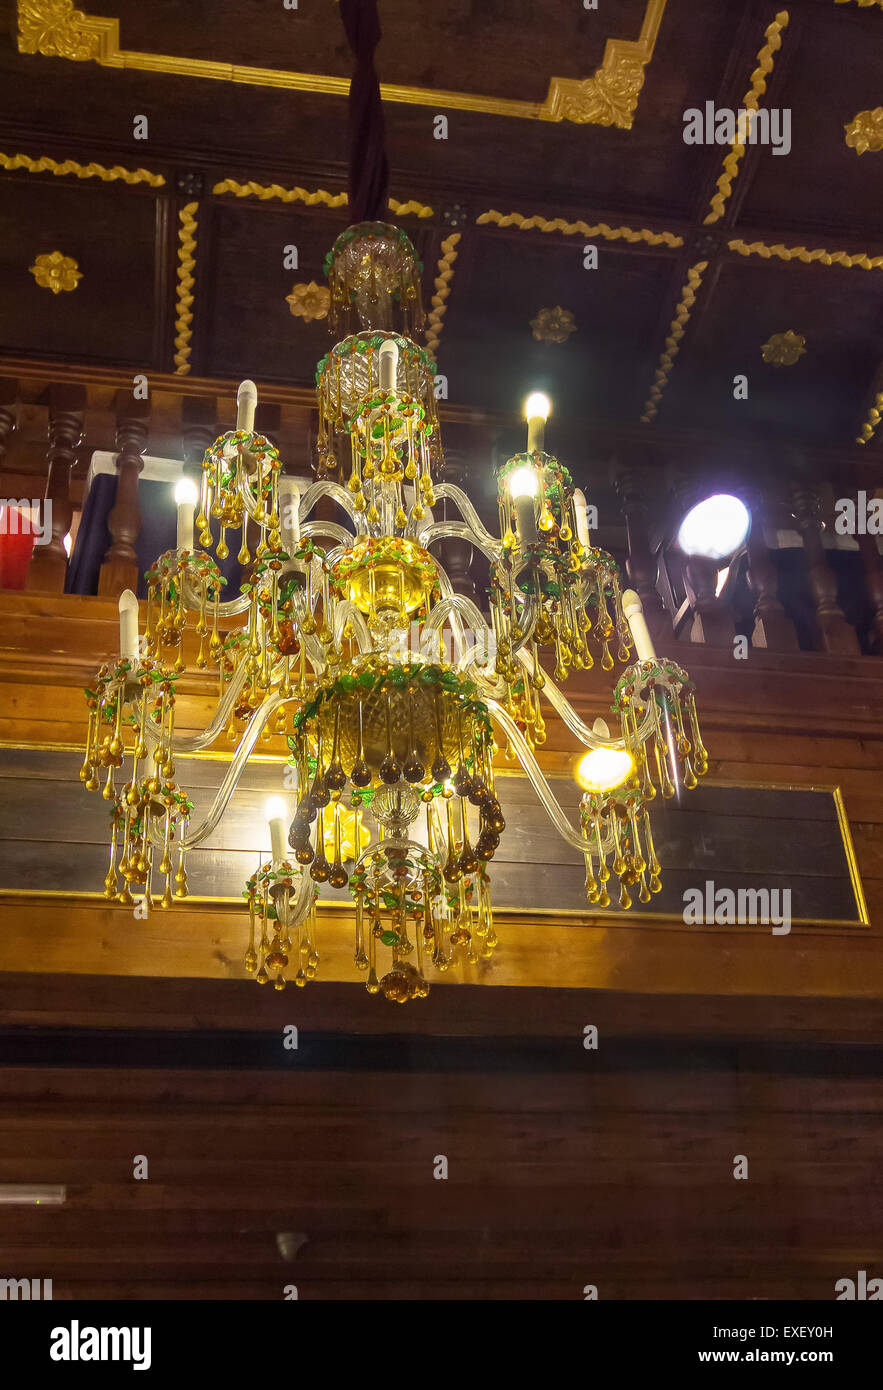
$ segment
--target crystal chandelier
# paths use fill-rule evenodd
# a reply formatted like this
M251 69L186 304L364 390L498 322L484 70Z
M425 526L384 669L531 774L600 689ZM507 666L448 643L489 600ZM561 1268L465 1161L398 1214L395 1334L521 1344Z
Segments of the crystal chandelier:
M206 450L200 499L179 498L177 545L149 570L144 639L138 640L138 602L128 590L121 600L121 654L86 691L90 723L81 780L104 797L110 808L110 862L105 896L131 906L133 890L164 907L187 895L186 855L215 829L264 730L287 735L293 798L269 806L272 853L245 884L249 921L245 968L263 983L304 985L318 969L316 901L322 883L349 888L355 907L354 959L370 991L397 1002L427 995L429 971L490 957L496 945L488 868L506 827L494 780L494 754L504 738L562 838L584 856L588 903L609 908L611 876L623 909L661 888L648 808L658 794L668 799L707 769L691 682L678 664L655 654L636 593L622 590L615 559L591 543L586 502L565 466L544 450L545 397L529 398L527 447L498 470L499 536L491 535L461 488L433 480L442 461L432 359L412 338L422 327L418 264L409 237L395 227L375 222L353 225L339 237L328 260L332 329L348 332L317 366L320 478L300 496L271 442L253 429L256 390L249 381L240 388L238 424ZM195 664L219 675L218 706L204 731L191 739L175 735L175 693L189 614L200 642ZM559 804L535 757L549 714L563 721L584 753L575 774L583 793L576 827ZM192 802L177 780L176 756L210 748L227 730L239 741L207 816L195 824ZM624 665L611 703L621 731L583 723L560 690L572 670L614 667L614 655ZM465 539L490 561L489 618L454 588L429 545L448 536ZM239 596L223 600L219 565L235 533L245 578ZM311 519L321 498L333 499L340 521ZM461 519L435 520L432 509L443 498ZM343 481L336 481L340 442L349 440Z

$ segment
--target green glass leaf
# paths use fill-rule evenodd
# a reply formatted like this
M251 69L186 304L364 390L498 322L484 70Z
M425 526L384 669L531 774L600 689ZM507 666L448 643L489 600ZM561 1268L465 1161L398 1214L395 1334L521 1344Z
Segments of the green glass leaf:
M382 933L380 940L385 946L392 947L397 945L399 941L397 933L390 931L386 931Z

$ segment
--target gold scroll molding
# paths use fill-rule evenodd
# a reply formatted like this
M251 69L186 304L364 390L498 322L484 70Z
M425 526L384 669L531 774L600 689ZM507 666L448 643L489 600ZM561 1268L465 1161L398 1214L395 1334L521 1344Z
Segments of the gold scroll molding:
M836 4L855 3L862 8L870 8L876 6L883 10L883 0L835 0Z
M860 434L856 438L856 443L864 445L870 442L883 417L883 390L876 393L873 403L869 408L867 418L861 428Z
M683 237L667 231L655 232L645 228L635 229L625 226L614 228L605 223L589 224L582 221L569 222L561 218L548 220L537 215L526 217L518 213L502 214L495 210L490 210L476 217L476 225L493 224L502 227L514 226L521 230L537 229L545 233L557 232L566 235L599 236L606 240L624 240L630 243L643 242L653 246L664 245L674 248L683 246Z
M592 77L583 80L552 78L544 102L540 103L385 83L379 87L383 101L539 120L631 128L646 68L653 55L666 0L648 0L638 40L607 40L601 66ZM119 45L119 20L88 15L74 8L73 0L18 0L18 48L21 53L60 57L75 61L94 61L103 66L164 73L345 97L349 94L349 80L332 76L260 68L164 55L123 51Z
M764 32L765 42L757 55L757 65L750 78L750 88L743 99L743 108L754 111L758 110L759 98L766 92L766 81L773 69L775 53L782 47L782 32L789 22L789 11L781 10ZM709 213L704 219L704 225L715 223L723 215L726 203L732 191L732 184L738 175L740 162L745 153L745 145L736 139L724 160L722 171L717 181L716 191L711 200Z
M193 315L192 310L196 243L198 202L191 202L180 209L178 239L179 243L176 292L177 306L174 344L176 350L174 356L175 370L178 375L187 375L191 369L190 359Z
M278 184L264 185L251 181L243 184L229 177L215 184L212 190L214 196L229 194L239 198L253 197L263 201L277 199L286 203L300 202L312 206L322 204L334 208L347 206L349 196L344 192L334 194L322 189L308 190L298 187L286 188ZM402 202L390 197L389 208L397 216L415 216L421 219L433 216L434 208L414 200Z
M666 384L688 322L708 261L703 260L690 267L681 295L659 362L649 396L640 419L644 423L648 423L657 415L659 401Z
M119 166L108 167L94 162L84 165L70 159L59 161L46 157L36 159L23 154L8 155L0 152L0 167L11 171L23 169L31 173L49 172L55 176L74 175L81 179L96 177L105 182L120 180L130 185L144 182L153 187L163 187L166 181L163 176L143 169L130 170Z
M440 244L441 255L438 263L431 302L432 307L427 317L426 332L426 349L432 356L436 356L453 275L453 264L458 254L457 247L461 239L461 233L454 232Z
M857 267L869 270L883 269L883 255L870 257L865 253L850 253L839 250L830 252L824 248L809 249L803 246L787 247L780 243L770 245L761 241L748 243L736 237L728 242L728 249L743 256L757 255L764 259L778 258L785 261L797 260L806 264L817 263L827 266Z

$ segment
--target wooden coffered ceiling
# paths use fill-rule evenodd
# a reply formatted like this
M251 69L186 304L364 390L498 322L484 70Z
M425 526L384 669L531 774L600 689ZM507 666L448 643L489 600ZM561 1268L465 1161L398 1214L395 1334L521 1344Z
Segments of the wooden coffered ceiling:
M384 90L393 216L410 230L423 261L430 338L453 405L514 415L528 385L549 389L560 415L624 425L747 435L773 431L818 444L880 446L877 409L883 408L883 151L847 145L845 126L883 104L883 5L875 0L802 0L782 10L766 0L607 0L592 12L568 0L459 0L437 8L383 0L377 66ZM64 0L5 3L6 36L0 49L0 367L9 375L33 358L223 380L253 375L267 394L283 386L308 387L329 339L324 321L292 316L286 298L296 284L322 283L323 255L346 222L347 84L352 63L332 0L290 10L249 0L182 7L171 0L100 0L100 16L76 11ZM791 111L792 151L685 144L683 112L708 101L729 108L768 106ZM74 291L51 294L28 272L36 256L56 251L75 259L83 276ZM760 351L772 336L790 330L805 337L806 351L793 366L767 365ZM541 311L561 306L576 326L565 342L537 341L530 325ZM748 376L748 399L732 397L736 374ZM298 270L284 269L284 247L297 246ZM598 247L598 268L584 268L585 245ZM148 139L133 138L136 116L147 116ZM447 119L447 139L438 139L438 115Z

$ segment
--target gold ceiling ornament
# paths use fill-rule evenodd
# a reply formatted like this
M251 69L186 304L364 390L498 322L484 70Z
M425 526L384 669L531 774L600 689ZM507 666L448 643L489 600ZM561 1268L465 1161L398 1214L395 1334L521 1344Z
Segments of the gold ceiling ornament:
M18 0L18 44L20 52L65 58L75 61L99 60L101 39L92 19L73 7L73 0ZM98 21L105 26L109 21Z
M650 423L658 411L658 404L666 385L699 289L708 261L700 261L689 269L685 285L661 355L649 396L640 419L642 423Z
M865 110L857 114L850 123L845 125L845 142L848 147L855 149L858 156L867 151L875 152L883 150L883 106L870 110Z
M559 344L564 342L578 329L573 313L559 306L540 309L535 318L530 321L533 337L538 341L550 342Z
M646 68L652 58L666 0L648 0L638 40L607 40L601 66L585 81L552 77L543 103L387 83L379 84L382 101L516 118L631 128ZM18 0L18 51L62 57L75 61L93 61L110 68L155 72L344 97L349 97L350 80L333 76L256 67L159 54L125 51L120 48L119 20L87 15L73 8L72 0Z
M77 261L59 251L37 255L28 270L34 277L38 286L49 289L55 294L74 291L82 277Z
M330 301L330 292L327 286L321 286L312 280L311 282L296 284L286 298L291 314L308 322L324 319L328 316Z
M873 404L869 407L867 419L861 428L860 435L856 437L856 443L864 445L872 439L883 417L883 390L876 392Z
M781 10L765 31L765 43L757 54L757 66L751 76L749 90L743 99L742 105L746 110L757 111L759 107L759 98L766 92L766 81L774 68L774 56L782 46L782 31L789 24L789 11ZM717 222L723 214L726 203L732 191L732 184L738 175L740 162L745 152L745 146L737 139L724 159L722 172L717 181L717 189L710 202L710 211L704 220L704 226Z
M194 283L195 255L197 240L197 214L199 203L194 201L180 208L178 239L179 243L176 294L177 306L174 343L175 349L174 359L176 374L187 375L191 369L190 360L194 297L192 291Z
M766 260L775 257L785 261L798 260L805 264L818 263L827 266L842 266L848 268L862 268L868 270L883 269L883 255L870 257L865 253L849 253L841 250L829 251L824 248L809 249L803 246L787 247L780 243L770 245L761 241L748 243L739 238L728 241L728 249L745 257L755 254Z
M440 250L441 254L437 265L431 301L431 308L426 320L426 350L434 357L436 356L454 272L453 264L458 254L457 248L461 238L461 233L453 232L441 243Z
M518 213L502 214L496 210L489 210L476 218L476 225L493 224L502 227L514 226L525 231L536 229L546 233L560 233L566 235L600 236L604 239L613 241L622 239L630 243L643 242L650 245L665 245L675 249L684 245L682 236L668 231L656 232L645 228L637 229L626 227L611 228L607 223L589 224L581 221L569 222L562 218L546 219L538 215L526 216Z
M47 156L36 159L23 154L9 155L0 152L0 167L11 171L22 169L32 173L50 172L55 176L74 175L81 179L96 177L105 182L119 180L131 185L144 182L153 187L163 187L166 181L163 176L143 169L130 170L119 166L108 167L94 162L84 165L70 159L58 162Z
M201 492L186 479L178 487L177 543L149 569L144 640L139 637L139 602L129 590L120 599L120 655L104 664L86 692L87 734L81 781L108 805L110 854L104 892L109 903L167 908L188 896L187 855L213 833L262 737L285 736L288 767L279 760L279 785L290 791L267 805L270 852L244 883L244 968L259 984L304 985L318 974L321 924L315 904L323 885L351 893L354 961L369 993L399 1004L426 996L431 975L490 961L497 946L488 869L507 826L494 781L497 738L507 743L562 840L580 853L590 911L606 912L616 884L619 909L650 902L661 886L648 808L693 788L709 765L698 727L693 684L679 664L655 652L637 593L622 590L617 561L591 542L586 497L544 445L549 401L537 392L526 401L527 445L497 470L499 528L489 532L462 488L433 479L441 453L432 358L407 333L421 323L416 250L401 228L363 223L340 233L327 266L332 308L352 331L320 360L316 374L320 450L352 458L346 485L326 476L303 491L284 472L279 450L253 427L258 393L251 380L240 385L236 424L205 451ZM447 536L466 540L489 560L489 617L454 587L430 546ZM546 720L560 721L553 738L573 737L582 796L574 818L557 799L533 752L547 739ZM559 686L597 662L605 673L624 666L611 694L616 733L600 718L589 728ZM194 663L218 676L217 703L195 738L176 733L176 681ZM226 731L238 746L219 768L212 806L196 812L176 762L194 747L210 753ZM218 564L240 540L246 578L229 598ZM327 497L340 520L321 520L314 510ZM375 822L364 839L359 810Z
M263 185L253 181L243 184L229 177L215 184L212 190L214 197L230 193L237 197L255 197L261 200L278 199L286 203L299 202L312 206L323 204L333 208L347 206L349 196L344 192L335 194L323 189L309 191L298 187L286 188L278 184ZM434 208L412 199L404 203L390 197L389 208L397 216L413 215L422 219L433 216Z
M762 346L761 351L764 362L777 367L794 364L806 353L805 338L791 330L773 334L767 343Z

